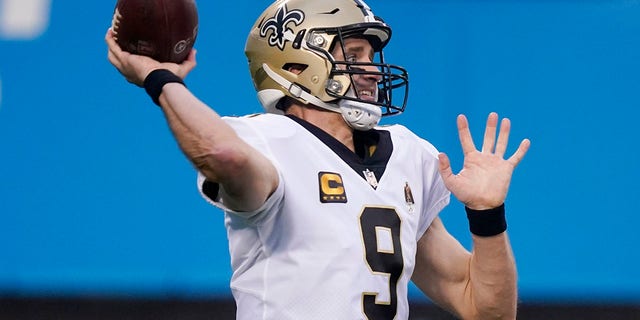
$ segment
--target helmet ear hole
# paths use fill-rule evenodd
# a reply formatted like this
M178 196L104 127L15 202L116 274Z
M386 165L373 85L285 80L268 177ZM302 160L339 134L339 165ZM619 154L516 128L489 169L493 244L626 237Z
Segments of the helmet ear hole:
M299 74L305 71L308 67L309 66L305 64L291 63L285 63L287 64L283 65L282 69L295 74Z

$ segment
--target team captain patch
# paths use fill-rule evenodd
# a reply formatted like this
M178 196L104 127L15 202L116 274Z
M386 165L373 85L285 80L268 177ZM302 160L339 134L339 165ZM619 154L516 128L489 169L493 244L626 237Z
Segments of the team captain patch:
M341 176L337 173L325 172L319 172L318 175L319 179L320 201L322 203L347 203L347 198L346 193Z

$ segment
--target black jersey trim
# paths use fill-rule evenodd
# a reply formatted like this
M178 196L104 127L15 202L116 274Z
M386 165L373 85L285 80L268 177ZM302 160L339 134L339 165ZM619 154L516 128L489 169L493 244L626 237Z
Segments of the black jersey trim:
M393 145L390 133L389 131L372 129L365 131L354 130L353 135L356 152L353 152L341 142L323 130L304 120L292 115L286 115L291 119L303 127L315 136L326 145L335 153L357 173L366 181L365 172L367 169L375 174L376 179L380 181L385 171L393 150ZM368 149L372 146L377 146L373 155L369 155Z

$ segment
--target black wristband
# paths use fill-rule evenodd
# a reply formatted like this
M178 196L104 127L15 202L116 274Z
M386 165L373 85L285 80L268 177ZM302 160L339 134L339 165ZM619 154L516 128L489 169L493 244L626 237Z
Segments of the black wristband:
M158 69L151 72L145 79L143 85L147 93L151 98L156 105L160 106L159 98L162 92L164 85L171 83L179 83L185 85L181 78L170 71L165 69Z
M471 209L465 206L465 210L469 221L470 230L474 235L486 237L497 235L503 232L507 229L504 204L503 204L495 208L484 210L477 210Z

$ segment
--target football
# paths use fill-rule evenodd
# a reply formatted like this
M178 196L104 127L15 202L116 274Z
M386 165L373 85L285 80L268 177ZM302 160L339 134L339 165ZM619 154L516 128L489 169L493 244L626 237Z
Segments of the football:
M186 59L195 42L198 30L198 14L195 0L118 0L113 14L112 27L114 38L122 50L132 53L151 57L158 61L180 63Z

